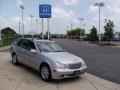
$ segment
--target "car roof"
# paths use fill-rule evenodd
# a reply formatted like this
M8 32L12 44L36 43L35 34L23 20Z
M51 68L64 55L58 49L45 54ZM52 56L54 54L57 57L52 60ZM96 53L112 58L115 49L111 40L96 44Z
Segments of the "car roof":
M37 42L54 42L56 41L46 40L34 40Z
M47 40L36 38L19 38L22 39L30 40L36 42L54 42L56 41Z

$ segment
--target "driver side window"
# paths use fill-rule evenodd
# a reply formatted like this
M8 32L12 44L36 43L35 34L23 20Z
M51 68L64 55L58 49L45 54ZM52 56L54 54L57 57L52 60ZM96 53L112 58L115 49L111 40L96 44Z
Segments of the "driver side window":
M26 47L27 50L36 49L34 43L32 41L28 40L27 43L27 49Z

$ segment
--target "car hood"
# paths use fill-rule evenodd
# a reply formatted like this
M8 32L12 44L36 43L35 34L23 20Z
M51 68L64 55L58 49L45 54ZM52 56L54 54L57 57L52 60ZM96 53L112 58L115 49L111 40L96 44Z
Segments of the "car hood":
M52 52L48 53L44 52L45 53L42 53L45 57L55 62L59 62L64 64L73 63L81 62L82 60L83 59L79 57L67 52Z

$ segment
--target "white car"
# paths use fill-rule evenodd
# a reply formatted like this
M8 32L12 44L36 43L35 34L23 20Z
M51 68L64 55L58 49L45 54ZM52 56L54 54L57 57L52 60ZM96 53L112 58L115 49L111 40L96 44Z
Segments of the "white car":
M83 59L68 52L53 41L47 40L28 39L27 39L17 39L11 46L10 51L12 58L12 60L13 64L18 65L16 64L20 63L24 64L40 72L40 76L42 79L47 81L51 79L59 79L71 77L75 77L80 75L81 74L85 73L87 67Z

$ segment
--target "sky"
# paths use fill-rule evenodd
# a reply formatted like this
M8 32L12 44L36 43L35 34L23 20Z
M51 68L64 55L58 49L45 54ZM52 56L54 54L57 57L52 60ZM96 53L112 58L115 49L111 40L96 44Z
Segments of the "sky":
M0 28L10 27L13 29L17 32L19 31L19 20L21 23L21 12L20 5L22 5L25 7L24 12L24 23L25 33L32 33L36 30L37 34L41 32L41 20L39 17L39 5L42 4L51 4L52 6L52 17L50 20L50 32L54 34L55 33L61 34L65 34L67 30L70 30L71 28L71 24L72 22L72 27L73 29L79 27L85 28L86 33L90 33L89 32L92 27L92 26L96 26L98 30L98 27L98 7L94 5L97 2L104 2L105 6L103 7L101 7L101 32L104 32L104 28L105 22L104 24L105 19L108 19L113 21L115 25L115 30L116 32L120 32L119 27L120 29L120 16L120 0L0 0ZM44 34L47 30L47 21L48 20L44 19ZM31 24L31 20L30 15L33 15L32 23ZM36 24L36 19L39 19L38 24ZM83 21L80 21L79 18L84 18Z

